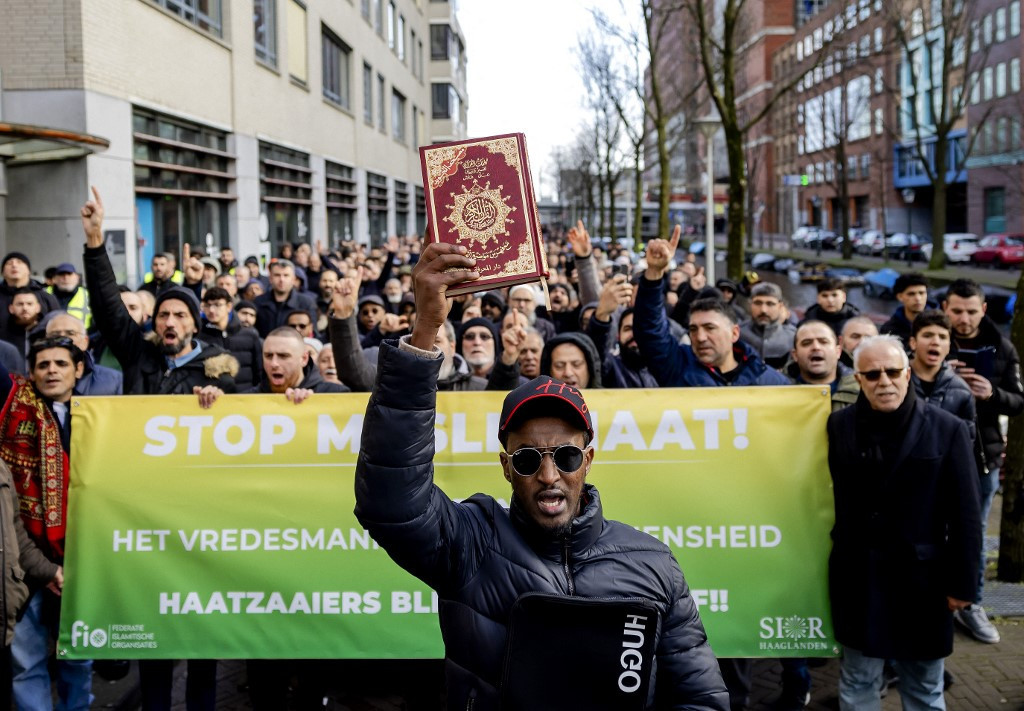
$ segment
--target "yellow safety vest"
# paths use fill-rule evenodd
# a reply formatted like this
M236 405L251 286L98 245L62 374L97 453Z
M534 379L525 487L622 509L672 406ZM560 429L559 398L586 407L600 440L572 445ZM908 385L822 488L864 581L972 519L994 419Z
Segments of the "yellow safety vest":
M74 316L84 323L87 330L91 328L92 320L91 311L89 307L89 302L88 291L80 285L71 299L65 308L68 314ZM52 285L47 288L48 293L53 294L55 290Z
M179 285L183 284L184 278L183 274L180 270L176 270L172 276L171 282ZM147 272L144 277L144 283L148 283L153 281L153 276L152 272Z

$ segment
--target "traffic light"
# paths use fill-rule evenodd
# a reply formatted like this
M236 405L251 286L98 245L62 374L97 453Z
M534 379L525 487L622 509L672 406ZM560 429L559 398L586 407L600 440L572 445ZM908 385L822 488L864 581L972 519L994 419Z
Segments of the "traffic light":
M810 183L810 179L808 175L804 174L803 173L800 177L800 185L805 187L809 185Z

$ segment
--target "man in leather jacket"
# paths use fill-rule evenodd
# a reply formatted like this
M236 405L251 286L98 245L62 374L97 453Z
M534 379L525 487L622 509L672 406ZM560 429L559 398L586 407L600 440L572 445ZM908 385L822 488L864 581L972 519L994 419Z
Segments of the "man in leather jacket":
M444 360L434 341L447 313L445 293L448 284L479 277L463 248L445 244L430 244L414 269L418 318L411 335L381 345L376 383L368 405L356 474L356 517L397 563L437 591L445 657L448 709L495 709L499 707L505 648L513 604L526 593L546 593L567 598L643 598L661 613L645 709L727 709L728 696L689 590L677 562L668 547L624 524L604 519L598 490L585 482L594 456L591 424L581 392L545 375L512 391L506 398L498 435L506 450L500 456L504 476L512 485L512 506L507 511L492 497L478 494L456 504L432 482L437 373ZM569 641L572 656L587 655L586 630L580 627ZM554 683L587 684L587 679L560 679ZM516 456L532 449L532 466ZM553 640L536 640L550 649Z

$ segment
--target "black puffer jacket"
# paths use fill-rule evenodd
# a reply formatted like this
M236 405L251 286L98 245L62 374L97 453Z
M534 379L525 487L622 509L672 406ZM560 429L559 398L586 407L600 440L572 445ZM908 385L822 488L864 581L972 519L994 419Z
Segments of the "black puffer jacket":
M445 645L448 709L497 710L509 615L514 601L528 591L569 595L569 570L576 595L588 597L642 597L653 601L662 613L648 707L661 709L727 709L729 699L687 585L668 547L624 524L604 519L597 489L587 485L585 511L573 521L570 536L561 539L537 530L514 502L511 511L502 508L493 498L479 493L457 504L432 484L437 373L441 362L402 351L393 342L385 342L380 349L377 380L368 405L356 474L356 517L397 563L438 592L440 624Z
M262 343L258 333L254 328L243 327L233 313L226 329L222 330L212 323L205 322L196 337L202 342L218 346L229 352L239 362L239 369L235 380L239 390L245 389L259 385L262 371Z
M976 404L979 434L984 448L986 464L989 469L1000 466L1003 451L1005 446L999 422L999 415L1011 417L1024 413L1024 389L1021 379L1019 355L1012 343L1001 334L994 322L987 315L981 321L978 337L972 347L991 346L995 348L993 375L989 378L994 394L987 400L978 400ZM964 347L955 337L949 358L956 358L958 347Z
M86 277L90 286L90 306L94 320L108 347L115 355L121 365L124 378L123 387L124 394L192 394L194 386L216 385L226 392L235 392L234 376L238 373L238 362L225 350L215 345L206 344L192 361L179 368L168 369L165 357L156 343L147 339L147 335L129 315L122 301L105 246L86 248L84 259Z

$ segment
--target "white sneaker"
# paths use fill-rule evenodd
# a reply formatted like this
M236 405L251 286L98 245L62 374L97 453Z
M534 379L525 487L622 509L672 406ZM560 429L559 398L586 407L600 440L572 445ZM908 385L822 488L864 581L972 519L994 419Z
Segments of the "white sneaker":
M987 614L982 606L975 604L953 612L954 620L967 630L976 640L986 643L993 644L1000 642L1000 636L995 627L988 618Z

